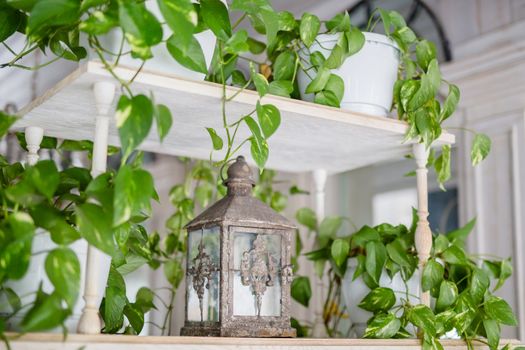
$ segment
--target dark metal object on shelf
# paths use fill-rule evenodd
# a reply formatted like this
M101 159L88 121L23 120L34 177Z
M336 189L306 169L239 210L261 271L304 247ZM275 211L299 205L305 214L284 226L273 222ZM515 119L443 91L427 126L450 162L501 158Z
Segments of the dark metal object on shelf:
M255 184L251 170L242 155L227 170L228 177L224 182L228 189L227 195L186 225L188 232L188 247L186 283L186 305L185 324L180 335L193 336L262 337L296 337L296 331L290 325L291 282L293 277L291 263L291 243L295 228L292 223L259 200L252 196L252 190Z

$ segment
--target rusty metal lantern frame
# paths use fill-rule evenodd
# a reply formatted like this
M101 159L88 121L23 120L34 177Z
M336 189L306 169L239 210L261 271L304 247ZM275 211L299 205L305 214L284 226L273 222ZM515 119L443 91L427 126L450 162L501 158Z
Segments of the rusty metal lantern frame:
M202 239L198 246L198 254L192 258L188 255L186 279L186 294L185 325L181 331L181 335L188 336L260 337L296 337L296 330L290 326L291 284L292 280L291 251L292 238L296 229L295 225L252 195L254 184L251 170L243 157L239 156L227 171L228 177L224 182L228 189L227 195L208 208L200 215L186 225L187 233L219 227L220 266L214 266L209 257L209 252ZM217 322L204 320L202 316L202 297L205 288L209 288L214 281L210 278L211 272L219 272L219 313ZM240 272L242 285L249 286L254 298L256 314L249 316L234 314L234 300L235 296L234 277L236 272ZM268 316L260 315L261 299L267 288L272 286L276 279L280 279L280 300L274 300L280 307L280 316ZM234 270L234 244L235 234L255 234L251 249L243 252L240 270ZM201 321L190 321L188 315L190 287L198 294L201 317ZM262 237L268 235L280 236L280 257L272 256L266 248Z

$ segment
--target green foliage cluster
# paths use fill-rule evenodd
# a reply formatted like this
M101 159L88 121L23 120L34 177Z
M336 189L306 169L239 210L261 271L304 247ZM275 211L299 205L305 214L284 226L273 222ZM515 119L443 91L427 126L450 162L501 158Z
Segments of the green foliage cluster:
M355 259L357 265L351 279L361 278L371 291L360 302L359 307L372 313L364 337L369 338L405 338L414 336L411 330L418 329L425 349L443 349L439 339L454 330L471 348L476 340L485 343L492 349L498 349L502 325L517 326L517 320L507 302L494 294L512 274L511 260L468 254L465 250L465 241L475 225L474 219L463 227L451 232L433 235L433 249L421 275L422 291L429 291L432 301L432 307L413 303L414 292L409 290L407 282L411 279L418 267L418 261L414 238L418 219L415 210L411 228L401 225L395 226L385 223L374 227L364 226L355 232L347 235L340 234L343 217L328 217L318 226L314 214L308 209L301 209L297 214L298 221L308 229L316 232L316 240L318 249L305 254L314 264L321 277L327 264L331 289L341 288L341 281L346 272L349 259ZM379 281L385 273L390 280L399 273L406 286L407 291L397 291ZM312 292L302 286L296 286L297 290L291 294L300 303L307 306ZM337 317L332 305L342 303L338 294L331 294L325 305L325 315L332 313L331 317ZM337 323L325 323L329 332L337 334ZM309 286L309 280L300 283Z

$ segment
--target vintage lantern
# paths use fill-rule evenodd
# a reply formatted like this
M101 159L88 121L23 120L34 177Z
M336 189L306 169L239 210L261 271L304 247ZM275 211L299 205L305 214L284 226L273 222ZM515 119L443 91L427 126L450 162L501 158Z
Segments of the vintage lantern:
M295 228L293 224L262 202L252 196L252 189L255 185L251 170L243 157L239 156L227 171L228 178L223 182L227 187L227 195L186 225L188 232L188 246L186 282L186 313L185 324L180 335L203 336L259 337L292 337L296 335L295 329L290 327L290 288L292 280L291 253L291 241Z

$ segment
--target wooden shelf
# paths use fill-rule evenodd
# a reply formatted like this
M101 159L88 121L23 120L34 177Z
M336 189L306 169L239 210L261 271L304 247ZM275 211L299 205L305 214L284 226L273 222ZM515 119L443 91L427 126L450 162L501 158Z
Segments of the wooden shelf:
M342 172L382 161L401 157L410 151L409 144L401 144L408 124L390 118L376 117L291 99L268 95L262 102L274 104L281 110L282 116L281 128L269 140L270 154L267 166L272 169L294 172L301 172L324 168L330 173ZM213 127L222 133L222 123L220 105L222 86L214 83L195 81L144 70L133 82L133 92L149 94L154 93L156 102L165 104L171 108L174 120L173 129L161 144L154 129L139 148L151 152L208 159L212 148L205 127ZM94 82L113 79L99 62L91 61L80 67L50 90L20 111L23 118L14 125L20 129L31 125L43 127L46 135L67 139L93 139L96 112L91 87ZM233 122L254 109L258 97L255 91L243 91L232 101L227 104L228 121ZM109 139L110 144L119 145L117 129L112 121ZM115 71L123 78L132 78L134 69L120 67ZM454 144L454 135L444 132L437 144ZM242 140L250 131L244 126L239 129L238 139ZM228 97L239 90L234 87L227 87ZM249 146L241 150L243 154L249 155ZM219 159L220 152L213 156Z
M19 337L15 334L8 335L13 350L33 350L37 348L41 350L53 349L76 350L83 348L87 350L133 350L137 349L146 350L198 350L217 349L226 350L255 349L259 350L266 349L285 350L310 349L359 350L364 349L368 350L381 349L400 350L421 349L420 341L416 339L376 339L325 339L303 338L288 339L264 338L228 338L206 337L178 337L107 335L89 335L69 334L65 342L61 334L43 333L30 333ZM443 340L442 343L447 350L467 349L465 342L458 340ZM501 344L519 345L517 340L502 340ZM475 349L489 349L480 343Z

